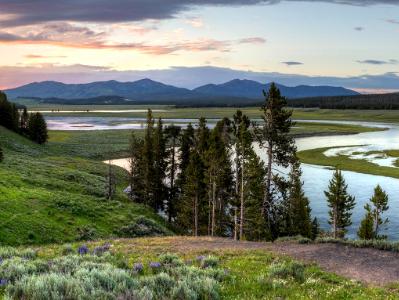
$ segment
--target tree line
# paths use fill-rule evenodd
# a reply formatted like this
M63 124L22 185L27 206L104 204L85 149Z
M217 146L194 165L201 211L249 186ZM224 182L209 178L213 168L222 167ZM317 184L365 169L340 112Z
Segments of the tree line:
M165 127L161 118L155 120L151 110L148 110L144 137L139 137L134 131L131 136L129 151L130 169L128 194L132 201L144 204L161 214L182 234L231 237L237 240L274 240L280 237L299 235L314 239L320 232L318 220L312 217L308 198L304 194L300 163L296 156L296 149L294 141L289 133L294 124L291 119L292 113L287 107L287 101L273 84L269 91L264 93L265 99L261 110L263 122L259 124L252 123L248 117L238 109L232 119L224 118L210 128L205 118L200 118L198 124L194 127L189 123L185 129L172 125ZM342 173L337 168L325 194L329 209L329 223L331 227L331 233L323 233L336 238L344 238L351 223L352 210L355 206L355 198L349 195ZM370 203L365 207L366 213L358 232L358 236L363 239L384 238L380 233L381 225L389 221L382 219L382 213L388 209L387 203L388 198L384 191L378 186ZM259 157L258 153L265 157L266 163ZM254 145L260 145L257 152Z
M200 118L198 124L195 128L190 124L184 129L178 126L172 125L165 127L161 119L155 120L150 109L148 112L144 137L140 138L133 131L130 143L130 183L129 196L133 201L148 205L156 211L165 215L166 219L182 233L194 235L226 236L241 240L273 240L281 236L299 234L312 239L318 232L318 223L316 219L312 220L309 200L305 197L302 186L300 165L296 155L295 143L289 133L292 126L291 111L285 109L287 101L273 84L265 95L265 100L262 110L264 125L254 124L239 109L232 119L224 118L210 128L205 118ZM268 157L266 165L257 154L254 147L254 141L259 141L263 152ZM282 174L288 169L289 175Z
M14 103L9 102L5 93L0 92L0 125L10 130L27 137L33 141L39 144L44 144L48 139L47 125L43 116L38 112L29 114L26 107L21 108ZM3 152L0 145L0 162L3 157Z
M389 94L378 94L364 95L342 96L320 97L314 97L298 99L293 99L288 102L290 107L307 108L335 109L377 109L394 110L399 109L399 93L393 93Z

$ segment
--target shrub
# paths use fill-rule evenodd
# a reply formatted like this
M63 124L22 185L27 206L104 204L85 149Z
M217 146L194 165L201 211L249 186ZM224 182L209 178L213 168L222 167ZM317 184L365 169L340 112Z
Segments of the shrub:
M118 231L118 235L128 238L148 236L164 236L170 234L168 231L154 221L146 218L140 215L135 221L131 223L126 226L124 226Z
M207 256L209 257L205 257L201 262L201 266L204 268L216 268L218 265L219 261L217 257L211 256Z
M305 277L304 274L305 266L302 264L295 262L285 262L281 263L274 264L270 267L269 274L270 277L273 278L275 277L285 279L291 278L300 283L304 282Z
M74 251L72 247L72 245L68 244L67 244L63 246L62 250L62 254L64 255L68 255L73 253Z
M177 255L168 253L166 254L164 254L159 257L160 261L160 263L164 266L170 267L175 267L184 265L184 263Z

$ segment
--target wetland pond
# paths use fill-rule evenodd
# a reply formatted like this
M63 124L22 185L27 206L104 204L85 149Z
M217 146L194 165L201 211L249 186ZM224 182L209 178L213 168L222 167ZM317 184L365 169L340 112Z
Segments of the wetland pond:
M299 151L318 148L333 147L324 153L328 156L343 154L355 159L365 159L378 165L393 166L395 159L369 153L377 151L399 149L399 126L392 124L364 122L312 120L311 122L361 125L372 127L388 128L388 130L363 133L352 135L321 136L298 138L296 142ZM356 204L352 218L353 223L348 232L348 238L356 238L356 233L361 220L365 214L364 206L369 200L376 185L379 184L389 194L389 210L385 215L390 221L382 233L387 235L389 239L399 240L399 192L399 179L347 171L343 171L349 192L356 197ZM312 215L318 218L322 229L328 230L328 209L324 192L327 188L333 172L332 168L302 164L304 190L311 203ZM119 129L144 129L145 118L95 117L73 117L51 116L47 118L49 130L96 130ZM164 119L164 125L176 124L184 127L189 123L196 123L197 119ZM264 152L255 145L255 149L261 157L265 158ZM125 161L121 159L115 163L121 166L127 166ZM209 126L212 127L216 120L209 120ZM302 120L296 121L307 122Z

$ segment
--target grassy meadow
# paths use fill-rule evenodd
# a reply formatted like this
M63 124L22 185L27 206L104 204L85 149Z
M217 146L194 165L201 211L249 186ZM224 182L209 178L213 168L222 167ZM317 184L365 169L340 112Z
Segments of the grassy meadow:
M163 297L169 299L398 299L398 286L377 287L369 286L325 272L315 265L300 263L288 257L271 252L267 248L251 249L237 248L221 244L217 247L205 249L198 242L210 243L210 238L168 237L166 238L152 238L101 240L85 244L77 243L66 245L56 245L42 246L33 250L21 249L0 248L0 252L5 258L0 268L0 275L11 279L0 288L2 293L8 297L31 299L44 299L50 295L67 293L71 296L96 296L100 298L109 299L119 296L136 295L137 299L159 299ZM19 268L11 268L12 263Z
M131 203L122 191L127 185L127 173L120 168L113 167L117 183L117 192L114 200L108 201L105 197L105 185L108 166L93 158L97 158L106 153L101 147L101 140L97 137L93 137L98 141L95 145L76 139L74 143L69 143L69 147L59 141L66 140L65 136L59 135L57 141L61 143L52 142L45 146L37 145L22 137L0 127L0 142L3 148L5 158L0 167L0 244L6 245L37 244L63 242L125 235L130 236L125 228L133 228L131 234L135 235L146 234L139 231L135 233L133 229L142 226L148 229L147 233L156 232L170 234L162 219L145 207L141 205Z

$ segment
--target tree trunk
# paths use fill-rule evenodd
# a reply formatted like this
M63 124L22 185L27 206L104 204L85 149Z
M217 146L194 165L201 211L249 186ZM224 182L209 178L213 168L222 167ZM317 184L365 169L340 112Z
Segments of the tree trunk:
M194 236L198 237L198 196L196 193L194 201Z
M333 220L333 236L335 240L337 237L337 208L335 204L333 211L334 215Z
M172 204L175 194L174 186L175 170L175 140L173 137L172 144L172 157L171 166L170 185L169 201L168 206L168 220L170 224L172 217L173 204Z
M237 222L238 224L237 208L235 206L234 211L234 240L237 240L238 238L238 226Z
M268 149L267 154L268 162L266 183L264 201L263 205L263 209L264 217L266 218L266 222L270 225L270 219L269 212L271 204L271 198L270 200L271 193L271 189L272 171L273 151L272 146L273 148L273 145L269 140L268 145Z
M212 185L212 217L211 232L211 236L214 236L215 228L215 220L216 222L215 210L216 202L215 204L216 198L216 182L214 181Z
M243 236L244 220L244 163L242 163L241 168L241 191L240 216L240 240L243 240Z

